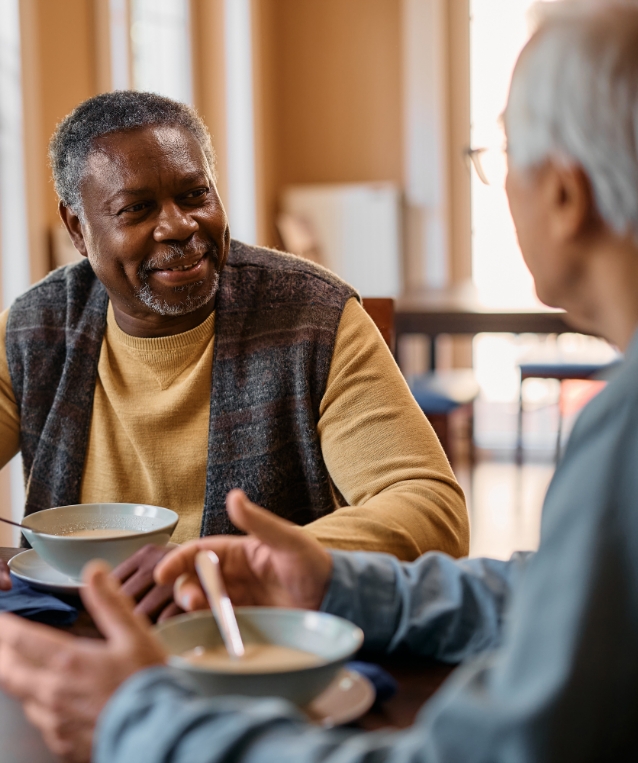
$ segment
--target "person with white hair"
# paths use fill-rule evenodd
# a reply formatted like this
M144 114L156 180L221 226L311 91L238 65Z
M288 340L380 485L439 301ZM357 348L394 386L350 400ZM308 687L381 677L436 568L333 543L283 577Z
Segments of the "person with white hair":
M23 700L26 711L55 751L71 760L122 763L321 762L430 763L534 763L638 760L638 400L638 4L574 2L556 3L522 53L515 70L505 120L509 160L507 191L521 247L543 301L566 309L574 325L600 334L624 351L625 361L610 385L582 412L546 497L539 552L515 555L509 560L455 559L433 551L408 564L384 554L331 552L283 520L251 504L239 490L228 495L229 518L249 535L243 538L213 537L188 543L165 558L155 572L159 584L181 580L176 596L188 610L206 604L193 572L196 550L210 548L219 554L234 603L316 608L346 617L362 627L368 648L391 653L400 649L463 664L425 706L410 730L367 733L353 729L323 730L309 725L291 705L277 699L204 698L165 668L162 649L97 562L86 573L85 601L106 636L105 643L85 642L9 616L0 617L0 682Z

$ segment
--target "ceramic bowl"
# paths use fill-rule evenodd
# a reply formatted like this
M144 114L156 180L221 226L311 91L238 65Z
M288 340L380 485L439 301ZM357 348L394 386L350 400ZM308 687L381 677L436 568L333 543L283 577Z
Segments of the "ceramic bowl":
M23 535L43 560L68 576L79 579L83 568L88 561L98 558L106 560L114 568L146 544L167 545L178 520L178 515L173 511L165 508L140 504L118 503L95 503L64 506L43 510L23 518ZM112 537L87 537L67 536L63 534L80 530L116 530L119 534ZM34 534L31 529L41 531ZM128 531L125 535L120 531Z
M244 695L253 697L276 696L284 698L300 706L305 706L330 685L342 666L363 644L363 632L358 627L343 619L329 614L302 610L259 607L239 607L235 610L239 627L244 643L269 643L304 650L320 656L322 663L311 667L275 672L243 673L225 672L192 664L179 655L196 647L216 647L223 643L212 614L205 612L191 613L172 618L156 626L155 631L169 654L169 665L190 677L206 696L227 695Z

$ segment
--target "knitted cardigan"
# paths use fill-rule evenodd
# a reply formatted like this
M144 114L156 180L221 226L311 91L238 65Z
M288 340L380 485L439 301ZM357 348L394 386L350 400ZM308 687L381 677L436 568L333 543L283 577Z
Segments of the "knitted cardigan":
M232 241L228 261L222 272L216 303L215 337L211 392L206 486L201 534L233 532L225 511L225 497L230 488L241 487L252 500L297 523L305 524L334 510L336 494L323 459L317 429L320 402L325 391L339 322L346 301L357 293L333 274L304 260L289 255ZM79 503L99 357L105 332L108 295L87 261L59 268L16 300L9 313L6 336L7 360L20 416L20 440L26 487L25 515L49 507Z

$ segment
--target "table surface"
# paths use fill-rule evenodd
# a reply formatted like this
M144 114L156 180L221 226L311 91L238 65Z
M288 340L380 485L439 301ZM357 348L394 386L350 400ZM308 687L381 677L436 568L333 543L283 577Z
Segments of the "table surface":
M395 696L380 705L376 705L353 725L366 730L376 730L382 728L406 728L412 724L416 715L423 704L433 694L452 671L453 667L436 661L410 656L401 657L385 657L372 656L368 658L378 663L397 680L399 688ZM81 610L78 619L74 625L63 629L77 636L93 638L99 638L99 634L86 610ZM0 559L7 561L21 549L0 547ZM71 603L78 604L77 599Z
M473 285L467 282L444 289L426 289L410 292L397 300L395 321L397 335L405 333L420 333L434 335L442 333L459 334L474 334L483 332L540 333L562 333L575 330L565 321L565 312L541 306L523 307L512 306L494 307L482 301Z

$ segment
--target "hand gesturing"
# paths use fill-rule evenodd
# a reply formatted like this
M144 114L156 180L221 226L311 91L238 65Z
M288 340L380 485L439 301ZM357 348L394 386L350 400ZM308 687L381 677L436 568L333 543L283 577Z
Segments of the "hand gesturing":
M194 562L197 552L204 549L214 551L219 557L228 594L235 605L255 605L318 609L325 594L332 572L332 558L316 539L305 533L302 528L267 511L250 502L241 490L233 490L227 496L227 511L232 522L240 529L248 533L247 537L227 536L211 536L184 544L161 560L155 571L155 581L162 585L178 583L175 592L176 602L186 610L204 609L208 606L195 572Z

